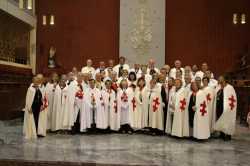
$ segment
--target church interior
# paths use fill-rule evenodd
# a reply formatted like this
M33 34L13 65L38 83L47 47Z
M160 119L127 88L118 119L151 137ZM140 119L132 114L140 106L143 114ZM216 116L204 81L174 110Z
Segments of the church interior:
M0 0L0 165L43 166L68 165L72 166L81 165L140 165L159 165L170 166L181 165L194 166L198 165L211 166L220 166L224 165L233 166L248 166L250 162L250 11L250 0L191 0L187 1L179 0ZM217 82L212 89L215 96L211 108L202 111L202 105L197 104L201 109L201 119L210 109L218 116L224 116L227 96L226 89L222 90L222 100L218 96L222 85L229 85L234 94L228 98L230 113L223 124L222 131L215 127L220 119L208 120L209 136L205 140L196 139L195 131L189 128L189 132L195 133L186 139L184 132L186 125L181 123L182 136L173 134L174 122L171 127L172 131L167 132L168 118L172 113L164 113L172 109L177 110L176 106L171 106L169 97L170 90L164 90L165 97L162 97L162 88L169 87L171 78L176 89L179 80L182 84L181 89L185 89L187 84L186 72L189 68L191 73L189 85L191 90L197 86L197 91L204 93L204 87L199 87L197 81L213 80ZM88 96L93 107L93 114L88 115L80 113L92 108L87 108L86 104L80 109L71 125L69 130L62 127L58 130L48 129L47 122L53 126L54 121L48 120L46 115L45 136L37 134L34 139L26 139L27 133L34 123L35 131L39 132L40 118L48 108L55 112L55 97L50 100L50 93L57 94L56 85L60 90L61 83L71 88L71 73L79 85L78 76L84 82L87 76L88 87L80 86L88 104ZM135 93L128 91L127 97L130 101L130 92L134 95L128 120L129 124L123 124L124 108L119 109L119 99L114 99L115 106L108 106L109 111L115 107L115 113L120 111L119 120L125 131L108 133L101 130L96 131L99 116L97 103L100 99L100 107L104 106L103 95L109 81L113 86L113 72L118 80L115 96L119 96L119 87L125 93L123 83L127 82L127 88L134 89ZM161 101L152 100L152 114L147 113L147 126L140 118L140 125L133 128L133 118L140 116L132 114L136 108L136 86L140 87L140 78L144 80L144 86L155 84L160 86ZM26 110L29 103L29 91L38 81L42 74L43 80L52 81L54 76L58 77L57 85L53 82L52 91L41 91L42 101L38 123L34 112L34 119L30 125L29 115L33 113ZM186 109L188 116L189 126L200 128L198 122L202 127L204 120L194 120L191 124L190 119L198 115L188 112L191 101L183 103L181 99L180 111ZM146 112L150 112L152 91L149 87L144 103L144 94L139 93L139 98L145 107ZM101 89L93 95L88 94L92 85L97 87L99 75ZM85 116L91 116L91 127L83 127L81 122L86 120ZM204 71L204 77L195 77L195 72L202 71L205 65L211 76ZM66 102L68 107L64 111L70 110L70 88L68 88ZM223 132L228 123L235 128L233 133ZM194 106L189 109L197 109L196 104L199 98L198 92L190 93L195 96ZM64 118L63 127L67 115L54 113L52 116ZM135 132L142 124L152 133L139 130ZM130 79L131 72L138 77L134 84ZM221 114L218 114L220 100L224 103ZM218 130L224 139L217 138L213 132ZM113 117L108 114L107 123L108 129ZM178 100L177 89L173 99ZM175 75L171 76L171 70L175 68ZM127 100L121 95L121 103ZM73 101L72 108L76 107L76 101ZM204 108L210 104L206 97L206 104ZM177 115L173 111L173 122ZM162 114L155 113L161 108ZM90 128L92 133L84 133ZM126 72L129 78L123 78ZM154 68L152 75L150 65ZM177 77L178 70L182 76ZM206 130L203 126L201 133ZM130 66L126 71L126 64ZM101 78L104 71L105 78ZM36 91L33 98L37 98ZM145 75L142 73L145 66ZM185 118L186 114L180 114ZM62 96L59 101L63 102Z

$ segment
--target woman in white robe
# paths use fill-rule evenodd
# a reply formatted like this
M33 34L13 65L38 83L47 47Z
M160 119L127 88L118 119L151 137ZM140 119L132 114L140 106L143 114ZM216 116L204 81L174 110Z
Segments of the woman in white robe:
M209 120L209 115L207 107L207 102L205 92L201 89L199 89L197 83L193 82L191 84L191 88L192 92L190 92L189 98L189 100L190 98L188 107L189 115L193 115L189 117L190 136L200 140L204 139L208 139L210 137Z
M203 77L202 81L203 83L203 90L206 96L207 105L207 109L209 117L209 123L210 133L214 132L213 131L212 125L213 126L214 126L213 117L215 113L214 106L215 93L215 89L213 87L209 86L209 78L207 77Z
M36 139L37 137L37 135L42 136L46 136L47 124L47 110L48 106L47 97L44 90L41 85L42 84L42 80L37 77L35 77L34 76L32 85L28 88L26 96L26 100L25 107L23 110L24 112L24 116L23 133L26 139ZM37 106L39 106L38 110L33 110L34 99L36 94L36 92L42 95L38 98L37 99L42 100L38 102L41 103ZM40 113L39 114L37 121L39 122L35 122L33 111L37 111Z
M144 78L139 78L137 82L137 86L135 90L135 100L136 112L134 114L133 121L133 128L138 129L143 129L145 126L144 122L146 121L144 120L143 117L144 110L148 109L147 108L147 105L143 103L147 100L143 97L145 97L146 89L146 82Z

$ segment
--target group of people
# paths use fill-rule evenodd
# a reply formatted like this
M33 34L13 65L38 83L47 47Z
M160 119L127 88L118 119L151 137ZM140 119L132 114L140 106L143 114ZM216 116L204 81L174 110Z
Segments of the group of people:
M33 139L39 136L45 136L48 131L56 132L65 131L73 133L119 132L131 134L140 131L154 135L169 135L183 138L188 137L200 140L207 140L215 133L225 140L230 140L235 130L236 120L237 98L234 88L228 83L226 77L220 76L217 81L213 74L208 68L207 63L203 63L199 69L196 65L182 67L180 60L176 60L172 69L169 65L165 65L160 69L156 68L154 59L150 59L147 65L136 64L132 67L125 63L125 57L119 57L119 64L115 65L113 60L108 60L108 67L104 62L100 62L98 69L92 68L92 60L87 60L86 65L79 73L75 67L68 74L59 76L55 73L51 74L50 78L45 79L41 73L35 76L27 92L24 119L24 134L26 139Z

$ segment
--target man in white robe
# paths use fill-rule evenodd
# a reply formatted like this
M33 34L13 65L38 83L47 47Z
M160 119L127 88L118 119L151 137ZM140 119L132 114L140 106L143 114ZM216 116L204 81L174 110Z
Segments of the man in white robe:
M159 69L155 67L155 60L154 59L150 59L148 63L147 74L153 75L151 74L158 73L159 75L160 71Z
M200 77L202 79L204 76L206 72L207 70L208 72L209 67L208 69L208 65L205 61L203 64L202 62L201 69L201 70L196 72L194 76L194 79L196 77ZM212 72L211 74L211 78L214 78L214 76Z
M64 116L68 116L65 113L67 112L68 104L68 99L67 101L68 94L67 96L68 91L68 87L66 84L66 80L62 78L61 79L58 84L55 91L53 107L52 120L51 130L54 131L62 130L66 129L70 129L71 128L66 128L63 126L63 122Z
M121 57L123 56L119 57L119 64L114 67L113 70L114 71L117 73L118 78L122 76L122 71L125 70L129 71L130 68L128 64L125 63L126 60L125 57Z
M101 91L97 88L96 89L95 81L94 79L90 79L89 82L89 87L86 93L86 97L85 112L84 116L82 116L82 121L83 123L85 120L85 125L81 125L81 129L87 129L91 132L96 132L96 129L106 129L108 126L107 121L107 117L105 113L105 109L104 107L105 105Z
M182 87L184 87L186 92L186 96L188 96L190 91L192 90L190 90L192 78L190 75L191 74L185 74L184 79L185 81L185 85Z
M74 81L68 86L67 99L67 103L68 107L65 112L63 118L63 128L72 128L72 134L79 132L80 125L78 124L82 122L80 120L84 113L84 110L85 90L83 86L83 75L82 73L78 73L77 78L78 79Z
M120 122L121 126L120 131L123 133L127 133L131 134L133 130L132 131L131 124L132 121L131 116L131 112L130 105L131 107L130 101L131 103L131 98L130 94L131 92L128 88L128 83L126 79L122 79L120 85L121 83L121 85L117 92L117 109L120 114Z
M169 132L169 128L171 128L171 134L172 136L181 137L189 136L188 121L188 114L187 109L188 101L186 95L185 90L182 86L182 82L180 79L176 79L175 82L175 92L172 97L169 108L170 108L170 111L173 112L172 124L171 123L171 117L170 115L168 119L167 117L167 128L166 131ZM168 121L169 119L170 121L169 123Z
M214 107L216 111L214 118L216 122L214 128L215 131L217 131L221 132L221 137L226 141L231 140L231 136L235 133L236 121L237 101L237 96L233 86L228 83L227 82L224 76L220 76L218 81L220 86L216 89L216 94L215 98L216 98L215 102Z
M176 71L180 70L181 72L181 74L182 72L184 76L184 70L181 66L181 61L180 60L176 60L174 64L175 67L170 70L169 76L173 78L176 78Z
M153 78L150 82L150 86L148 87L147 88L145 95L145 97L144 97L146 100L144 104L147 105L147 109L144 114L144 120L145 120L144 124L146 124L145 127L147 127L151 128L152 135L161 134L161 131L163 131L163 104L161 96L161 87L160 89L157 85L157 81L154 79Z
M86 63L87 65L81 69L81 72L84 73L88 73L92 75L92 78L94 76L95 72L95 70L92 66L93 63L91 59L88 59Z
M77 75L76 77L73 72L69 72L67 75L67 79L66 84L69 86L71 83L72 82L77 79Z
M117 76L117 73L114 71L112 71L110 76L112 76L110 78L112 82L111 85L112 90L116 91L115 92L116 94L119 87Z
M136 63L134 64L134 68L130 69L129 73L130 72L135 72L136 73L136 77L139 78L140 78L142 73L140 64Z
M100 61L99 63L99 67L95 70L95 72L94 76L95 78L97 73L101 74L103 71L105 76L109 73L106 73L105 62L104 61Z
M108 60L108 67L105 69L106 77L110 77L110 75L113 71L114 64L114 60L113 59L109 59L111 60Z

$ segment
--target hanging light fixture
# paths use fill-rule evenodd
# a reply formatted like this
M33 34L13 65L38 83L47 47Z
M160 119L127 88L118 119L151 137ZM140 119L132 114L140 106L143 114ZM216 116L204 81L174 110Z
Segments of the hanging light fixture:
M51 15L50 18L50 25L54 25L55 23L55 19L54 15Z
M241 24L246 24L246 15L245 14L241 14Z
M19 8L22 9L24 8L24 0L19 0Z
M32 10L32 4L33 6L32 0L28 0L27 5L27 9Z
M42 23L43 25L47 25L47 19L46 15L43 15L42 19Z
M237 24L238 22L238 16L235 12L233 15L233 24Z

